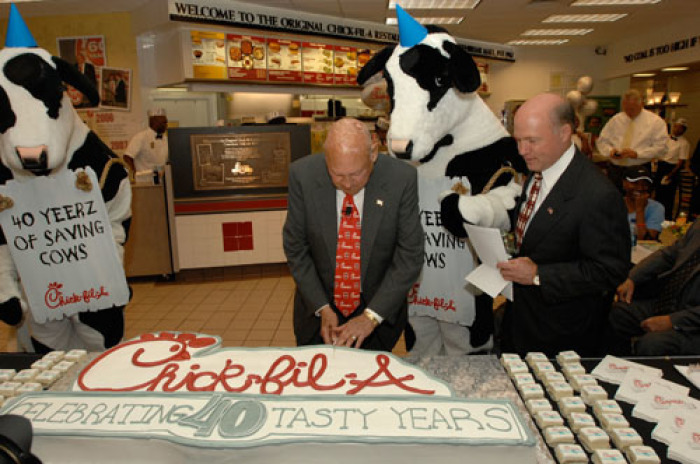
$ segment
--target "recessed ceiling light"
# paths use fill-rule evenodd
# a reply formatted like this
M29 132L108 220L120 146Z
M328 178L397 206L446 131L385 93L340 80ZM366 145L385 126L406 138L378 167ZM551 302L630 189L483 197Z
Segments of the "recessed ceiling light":
M398 2L403 9L473 9L479 4L481 0L402 0ZM389 5L389 9L396 9L397 0L390 0Z
M460 24L464 19L464 17L413 17L421 24ZM386 25L397 25L397 18L391 17L386 18Z
M542 21L545 23L559 23L582 22L613 22L623 18L628 15L625 13L621 13L619 14L572 14L552 15Z
M522 39L514 40L507 42L507 44L512 45L561 45L570 41L567 39L530 39L526 40Z
M631 75L634 77L651 77L655 76L655 73L635 73Z
M685 71L689 69L689 67L685 66L679 66L677 67L669 67L663 68L660 70L666 72Z
M522 33L521 35L526 36L550 36L573 35L585 35L593 31L593 29L531 29Z
M624 5L646 5L659 3L662 0L576 0L569 6L607 6L611 5L615 6Z

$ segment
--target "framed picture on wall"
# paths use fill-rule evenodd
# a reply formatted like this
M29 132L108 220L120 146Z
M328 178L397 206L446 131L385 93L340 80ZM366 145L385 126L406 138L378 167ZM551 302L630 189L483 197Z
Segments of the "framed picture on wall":
M80 37L61 37L57 38L57 45L59 57L76 67L93 84L95 88L99 89L100 81L101 68L107 65L105 46L105 40L103 36L82 36ZM75 108L80 109L94 108L98 105L92 105L82 93L68 85L68 93Z
M129 111L131 100L132 74L131 69L103 67L101 75L100 92L100 107L105 109Z

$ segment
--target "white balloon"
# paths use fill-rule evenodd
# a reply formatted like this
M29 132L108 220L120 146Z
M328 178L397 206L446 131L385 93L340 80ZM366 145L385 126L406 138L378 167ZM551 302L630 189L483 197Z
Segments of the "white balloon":
M578 79L577 86L577 90L586 96L592 90L593 86L593 79L589 76L583 76Z
M575 110L577 110L581 105L583 101L583 96L580 91L576 90L572 90L567 93L566 97Z
M598 106L598 102L596 100L592 100L586 99L581 108L580 111L583 116L587 116L591 115L596 112Z

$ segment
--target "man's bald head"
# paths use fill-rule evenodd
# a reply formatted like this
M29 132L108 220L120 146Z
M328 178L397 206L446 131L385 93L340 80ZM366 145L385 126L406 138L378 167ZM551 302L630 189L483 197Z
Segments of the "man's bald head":
M337 189L342 190L347 194L354 195L364 188L369 179L374 163L377 158L377 145L373 144L370 132L362 122L352 118L343 118L330 126L324 146L327 167L333 183Z
M575 121L575 114L572 107L565 99L558 95L545 93L535 96L523 104L515 114L514 125L514 136L518 144L519 151L531 171L540 172L546 169L555 163L571 145L571 138Z

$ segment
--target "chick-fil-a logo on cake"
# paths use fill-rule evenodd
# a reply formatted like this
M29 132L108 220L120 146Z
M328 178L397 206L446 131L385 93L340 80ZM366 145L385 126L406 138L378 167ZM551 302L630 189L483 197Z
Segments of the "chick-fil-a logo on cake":
M700 433L694 431L691 435L690 447L697 450L700 449Z
M651 386L651 382L643 382L643 381L639 379L635 379L633 383L633 386L634 390L639 392L644 391L650 387Z
M45 295L45 303L48 308L54 309L82 302L88 303L93 300L98 300L103 297L109 296L109 291L108 293L102 285L99 289L93 288L84 290L80 293L73 292L69 295L64 295L62 290L63 284L57 282L53 282L48 285Z
M99 355L81 372L74 388L85 391L151 391L174 392L221 391L233 393L272 394L332 394L359 395L363 394L452 396L452 391L447 384L431 377L421 370L389 354L330 346L319 346L282 349L232 348L218 349L220 338L198 334L161 332L157 334L147 334L121 344Z

